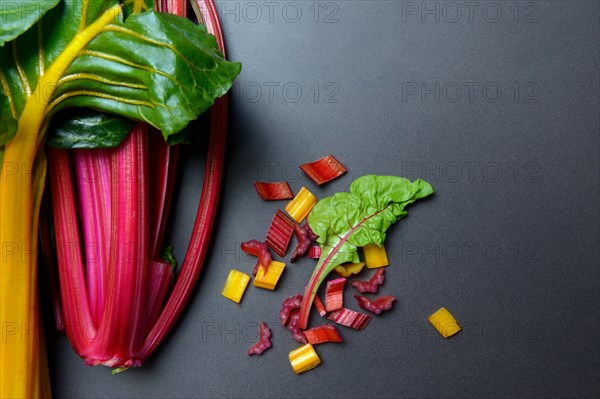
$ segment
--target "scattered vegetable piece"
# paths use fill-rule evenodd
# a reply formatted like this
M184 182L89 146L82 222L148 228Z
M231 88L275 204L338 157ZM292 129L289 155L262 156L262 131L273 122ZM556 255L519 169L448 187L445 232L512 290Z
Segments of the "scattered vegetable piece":
M345 284L347 278L340 278L328 281L326 287L326 293L325 304L326 312L332 312L341 309L343 306L343 291Z
M386 251L384 246L382 242L381 246L374 244L368 244L363 247L363 251L367 268L377 268L390 265L389 264Z
M271 261L271 262L266 273L264 272L264 268L260 267L253 281L253 285L257 287L272 290L274 290L277 283L286 265L282 262L275 261Z
M306 328L313 299L322 281L335 267L346 262L359 262L357 247L363 247L369 244L382 244L385 239L385 232L389 226L407 215L404 208L415 201L433 194L433 189L429 183L419 179L411 183L408 179L392 176L367 175L354 180L350 187L350 192L339 192L318 202L310 213L308 222L314 233L320 237L316 240L321 246L322 254L306 288L300 313L300 328Z
M308 236L308 232L306 227L307 225L302 226L296 223L294 229L294 234L298 242L297 246L294 251L291 257L290 262L294 262L298 258L305 255L312 241Z
M292 311L299 309L302 301L302 295L299 294L294 296L286 298L282 304L282 306L278 316L280 322L282 326L287 326Z
M259 328L259 340L249 349L247 353L249 356L254 355L260 355L269 348L272 347L271 338L272 333L268 326L262 321Z
M321 247L318 245L310 245L308 251L308 258L315 259L319 259L321 255Z
M308 237L311 241L316 241L318 237L311 228L307 221L305 221L302 226L303 226L307 233Z
M339 275L346 278L354 274L357 274L361 272L365 265L365 263L363 262L355 263L349 262L344 264L336 266L333 270Z
M316 295L315 294L314 300L314 304L317 310L321 317L324 317L327 313L325 307L318 296Z
M294 350L289 353L289 360L293 369L296 374L299 374L310 370L314 368L319 365L321 361L316 352L311 344L307 344L303 346Z
M299 318L299 314L297 310L292 312L286 327L292 334L292 338L298 342L304 344L308 343L305 336L304 337L303 330L298 325Z
M278 209L275 214L270 225L265 242L277 254L281 257L284 257L287 249L296 224L286 215L282 211Z
M461 330L461 327L452 314L444 307L442 307L428 318L429 321L436 330L445 338L447 338L457 333Z
M310 212L317 202L316 198L307 188L303 186L293 200L286 205L285 210L297 223L301 223L304 219Z
M250 279L250 276L242 272L232 269L230 272L222 290L221 294L225 297L239 304L247 286Z
M330 314L328 318L333 321L344 326L352 328L358 330L363 330L367 325L372 318L372 316L366 314L360 313L350 309L343 308Z
M351 283L353 287L357 289L361 293L377 293L379 286L383 284L384 280L384 269L378 269L368 281L354 281Z
M326 324L304 331L304 334L308 342L313 345L319 344L327 342L342 342L342 338L337 330L332 324Z
M300 167L317 185L321 185L334 179L347 172L347 169L332 155L328 155L318 160L313 162L300 165Z
M391 309L393 302L397 299L393 296L383 296L378 298L374 300L371 300L363 296L358 295L354 295L354 297L357 301L359 307L370 312L378 315L387 310Z
M254 186L260 198L263 200L271 201L276 200L290 199L294 197L292 190L287 182L258 182L254 181Z
M253 276L255 276L257 272L258 268L262 263L267 269L271 262L272 258L267 246L265 243L254 240L243 242L241 244L241 249L245 252L252 255L257 256L259 260L253 271Z
M260 260L257 260L253 269L252 274L253 277L256 277L258 271L261 266L261 264Z

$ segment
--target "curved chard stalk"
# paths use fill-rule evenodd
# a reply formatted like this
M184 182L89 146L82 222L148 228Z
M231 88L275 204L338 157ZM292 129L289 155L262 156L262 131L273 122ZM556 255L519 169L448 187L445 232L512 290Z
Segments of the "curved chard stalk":
M201 197L193 230L185 257L173 291L156 323L150 332L138 357L146 358L152 353L173 327L189 298L202 268L208 247L210 237L216 214L223 172L227 126L228 106L227 94L215 100L210 112L210 132L206 165ZM208 32L215 36L220 50L225 58L224 41L216 9L212 0L196 0L191 4L198 10Z
M158 134L151 134L148 138L150 142L150 146L153 150L152 155L153 160L149 165L149 176L152 176L149 182L150 188L150 195L149 202L151 218L150 235L150 243L151 247L150 252L152 259L159 259L161 250L160 244L162 243L168 217L168 213L174 186L178 153L178 145L168 146Z

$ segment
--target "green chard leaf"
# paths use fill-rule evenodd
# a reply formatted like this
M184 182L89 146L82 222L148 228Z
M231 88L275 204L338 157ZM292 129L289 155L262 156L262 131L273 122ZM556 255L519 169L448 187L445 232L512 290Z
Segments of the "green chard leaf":
M318 202L308 216L308 223L317 236L322 252L318 263L307 286L300 315L300 327L305 329L310 305L322 281L336 266L346 262L359 262L357 248L370 244L382 245L385 239L387 229L394 223L406 216L405 207L417 200L431 195L434 191L430 184L420 179L413 182L401 177L368 175L354 180L350 187L350 192L339 192Z
M50 126L46 143L52 147L61 148L108 148L118 146L121 142L129 133L134 126L136 122L113 114L109 114L88 109L73 108L73 109L64 110L54 117Z
M327 266L331 269L342 263L351 261L358 262L357 248L373 243L381 246L385 239L387 229L394 223L407 215L404 208L418 199L431 195L434 191L430 184L420 179L412 183L408 179L392 176L382 176L368 175L357 179L350 185L350 192L343 192L337 193L318 202L309 215L308 222L315 234L319 236L318 241L322 248L322 254L321 259L330 258Z
M61 2L36 23L32 28L4 47L0 47L0 146L14 136L15 123L24 121L23 110L30 109L27 119L42 112L44 120L40 123L43 135L52 116L68 108L87 108L129 119L146 122L162 131L167 142L181 140L181 130L213 104L214 100L227 92L241 69L241 64L224 61L213 36L207 33L204 25L197 25L187 19L150 10L129 15L124 21L122 8L117 1L103 0ZM105 124L89 134L96 137L88 138L71 135L67 141L62 130L53 136L53 143L65 147L88 147L96 144L104 146L106 141L97 139L109 125ZM105 137L109 142L119 140L121 129L116 129L113 137ZM75 115L74 125L92 117ZM86 35L89 40L80 46L80 39ZM111 123L123 126L114 116Z
M21 0L17 1L0 1L0 47L6 45L4 44L16 38L26 31L38 21L47 12L56 6L60 0Z

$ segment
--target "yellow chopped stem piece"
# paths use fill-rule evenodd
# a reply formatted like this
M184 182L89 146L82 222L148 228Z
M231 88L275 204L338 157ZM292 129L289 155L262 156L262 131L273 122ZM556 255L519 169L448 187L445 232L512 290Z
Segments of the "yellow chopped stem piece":
M361 262L357 263L347 263L340 265L336 266L334 269L335 272L342 277L346 277L346 278L354 274L358 274L364 268L365 264L364 262Z
M459 324L451 313L444 307L442 307L428 318L429 321L444 338L447 338L459 332L461 328Z
M225 297L237 303L240 302L248 284L250 279L250 276L234 269L232 269L229 274L222 291L221 294Z
M382 243L381 248L376 244L369 244L363 247L363 251L367 268L376 268L390 265L389 264L387 254L385 248Z
M253 285L257 287L272 290L274 290L277 283L286 265L285 263L280 262L276 261L272 261L267 269L266 276L262 265L259 269L254 280L253 281Z
M289 353L289 359L292 367L295 373L298 374L308 371L314 368L322 362L311 344L307 344L303 346L294 350Z
M301 223L303 219L307 216L317 202L317 198L305 187L302 187L296 196L286 205L285 210L297 223Z

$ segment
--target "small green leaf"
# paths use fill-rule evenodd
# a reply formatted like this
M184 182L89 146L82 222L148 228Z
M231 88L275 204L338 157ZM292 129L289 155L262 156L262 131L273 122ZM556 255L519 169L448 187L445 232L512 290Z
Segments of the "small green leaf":
M0 1L0 47L4 46L4 44L16 38L25 32L39 20L43 17L44 14L56 6L60 0L22 0L18 1Z
M318 202L311 212L308 219L309 224L315 233L319 236L318 241L323 247L323 256L327 256L328 252L334 251L342 253L337 257L342 261L347 261L355 258L357 248L373 243L381 245L385 239L385 232L393 223L407 215L404 208L418 199L423 198L433 193L433 189L429 183L419 179L413 182L403 178L392 176L384 176L368 175L357 179L351 184L349 193L345 192L337 193ZM338 265L334 264L327 267L332 268Z
M357 248L370 244L382 245L385 239L387 229L394 223L408 214L403 208L419 199L430 195L434 192L430 184L420 179L413 182L401 177L368 175L354 180L350 187L350 192L340 192L319 201L308 215L308 223L318 238L321 248L321 256L307 286L300 312L300 326L305 328L308 318L308 311L315 295L322 281L336 266L346 262L359 262Z
M163 248L160 255L161 259L170 264L173 269L177 266L177 262L175 258L174 251L174 246L175 245L171 244Z
M106 148L118 146L131 130L134 126L135 122L129 119L88 109L73 108L62 112L55 116L48 130L47 144L53 147L60 148Z

